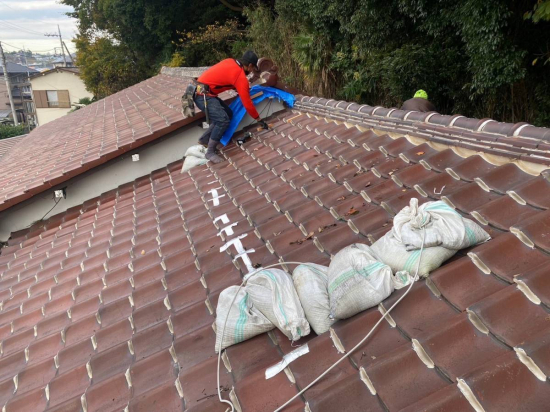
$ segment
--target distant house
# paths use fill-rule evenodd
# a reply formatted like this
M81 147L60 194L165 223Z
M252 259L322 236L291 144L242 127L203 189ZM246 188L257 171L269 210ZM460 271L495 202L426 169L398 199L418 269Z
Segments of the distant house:
M92 99L93 95L86 90L84 83L80 77L78 68L69 68L59 67L36 74L31 77L31 81L36 109L38 124L40 126L66 115L80 99L88 97Z
M28 77L39 72L28 67L19 64L7 62L7 72L10 79L13 99L19 122L28 122L33 124L35 120L35 111L32 99L31 85ZM0 81L0 111L11 110L6 84L3 80L4 72L4 68L0 64L0 76L3 78ZM12 118L11 114L9 117Z
M67 55L65 57L61 56L58 57L49 63L53 64L54 68L69 67L74 67L74 63L75 57L73 54L69 55L71 56Z

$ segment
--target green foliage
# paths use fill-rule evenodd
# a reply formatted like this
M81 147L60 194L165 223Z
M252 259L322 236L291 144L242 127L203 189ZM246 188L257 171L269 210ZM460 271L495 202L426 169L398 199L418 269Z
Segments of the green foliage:
M550 0L538 0L534 6L532 11L525 12L524 19L532 19L536 23L540 21L550 21Z
M27 133L25 125L20 125L16 126L10 125L0 125L0 139L4 139L8 138L22 135Z
M104 69L104 73L99 76L99 67L89 68L96 80L90 81L94 86L94 93L99 97L121 89L112 85L133 84L157 72L163 62L170 61L176 48L175 43L180 37L179 32L192 32L217 21L224 22L229 19L242 18L240 13L232 10L217 0L60 0L61 3L73 7L74 11L68 14L78 20L79 38L76 42L77 50L82 55L87 53L82 47L99 42L101 46L109 49L110 53L103 63L104 65L113 61L113 54L118 55L114 60L117 64L114 70ZM129 63L122 58L126 53L134 68L126 83L119 75L129 68ZM80 64L84 70L88 69L87 64L91 61L94 66L101 65L101 56L96 54L96 58L90 60L81 58ZM244 6L245 0L233 0L229 2L232 6ZM112 44L108 47L106 41Z
M223 24L215 23L199 29L195 31L179 32L180 38L175 42L177 49L168 65L172 67L188 66L193 67L207 66L212 65L228 57L239 57L247 46L244 31L239 28L239 24L237 20L228 20Z
M100 99L130 86L152 75L153 71L126 46L122 44L118 44L114 41L106 37L102 37L91 40L85 37L80 37L76 39L77 53L76 57L77 63L81 68L81 76L88 90L94 94L95 99Z
M250 21L251 41L258 50L270 50L269 56L278 63L292 56L295 64L287 64L295 78L306 78L306 82L294 82L295 87L302 87L306 93L357 101L374 105L399 106L418 89L425 89L440 112L459 113L474 117L493 117L505 121L525 121L548 125L550 105L548 94L550 79L542 62L550 56L550 23L544 22L550 0L539 0L533 10L533 1L441 0L436 2L425 0L277 0L273 10L261 5L245 12ZM274 28L290 36L282 39L271 33ZM524 12L530 9L533 21L523 19ZM277 47L277 43L285 43L285 48ZM261 46L267 41L271 47Z
M89 105L95 101L95 99L92 99L88 97L84 97L79 99L76 106L73 103L73 108L68 112L70 113L78 110L85 106Z

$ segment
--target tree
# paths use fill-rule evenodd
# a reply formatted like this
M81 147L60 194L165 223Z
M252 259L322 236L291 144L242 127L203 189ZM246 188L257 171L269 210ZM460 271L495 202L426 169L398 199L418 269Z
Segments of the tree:
M523 120L539 124L550 124L550 81L541 64L532 65L533 59L546 55L550 49L550 25L544 18L550 0L538 0L533 10L533 0L463 0L440 0L436 2L427 0L276 0L274 10L261 4L246 11L252 33L259 33L273 27L291 35L281 40L270 33L263 37L250 37L254 48L274 52L269 56L276 61L286 61L289 53L295 61L287 66L295 70L297 62L299 73L292 77L309 79L304 85L306 92L332 98L342 98L372 104L398 107L419 88L426 89L439 110L444 113L458 113L474 117L491 117L507 121ZM526 10L532 10L537 22L522 18ZM275 45L283 40L286 48Z
M144 62L135 56L135 54L126 46L106 37L102 37L91 40L86 37L81 36L76 39L77 50L76 59L77 63L81 68L81 76L88 90L93 93L95 99L100 99L130 86L153 74L151 67L146 66Z
M129 59L135 66L135 72L131 77L131 81L136 82L144 79L157 71L163 62L170 61L181 32L194 32L201 28L218 22L222 24L228 20L237 19L244 21L242 14L237 9L256 0L234 0L223 2L216 0L82 0L61 0L61 3L72 7L73 11L68 14L78 20L79 38L76 45L81 57L79 64L86 71L86 66L91 61L82 57L89 53L80 48L95 44L100 39L104 39L97 44L110 50L109 61L111 61L116 48L117 72L122 67L128 68L129 62L121 58L124 53L128 53ZM103 89L100 94L120 90L115 86L129 83L122 81L113 81L113 75L108 77L92 75L96 79L93 87ZM98 66L102 59L97 52L91 62L96 62L95 68L87 71L98 72ZM192 60L187 64L196 64ZM110 83L102 86L105 81Z

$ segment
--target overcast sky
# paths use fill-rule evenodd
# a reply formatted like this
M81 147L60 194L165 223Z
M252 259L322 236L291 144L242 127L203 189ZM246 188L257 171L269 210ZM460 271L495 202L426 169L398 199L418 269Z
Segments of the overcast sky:
M44 33L57 33L57 27L59 23L63 39L71 52L76 49L71 41L77 31L76 20L64 15L68 11L72 11L71 7L61 5L55 0L0 0L0 40L5 47L5 51L11 51L15 49L29 49L35 52L50 51L53 55L55 46L59 51L60 43L58 37L45 37Z

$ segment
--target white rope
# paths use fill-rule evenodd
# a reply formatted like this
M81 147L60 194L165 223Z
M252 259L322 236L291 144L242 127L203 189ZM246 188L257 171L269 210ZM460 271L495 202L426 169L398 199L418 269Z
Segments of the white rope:
M298 393L273 412L279 412L314 385L345 359L346 359L365 342L379 325L389 314L395 307L410 291L413 285L419 278L418 274L424 248L425 232L424 228L421 247L415 275L406 291L383 315L377 322L364 338L349 351L318 377ZM220 382L221 345L223 341L225 330L229 316L229 313L235 301L237 296L241 289L250 278L257 273L275 266L292 264L309 266L314 268L314 266L299 262L280 262L275 264L260 268L246 276L246 278L239 287L232 301L225 320L221 334L220 345L218 349L217 382L219 402L228 404L231 408L231 412L235 411L234 406L231 401L223 399L221 395Z

